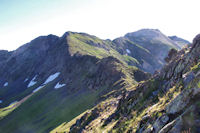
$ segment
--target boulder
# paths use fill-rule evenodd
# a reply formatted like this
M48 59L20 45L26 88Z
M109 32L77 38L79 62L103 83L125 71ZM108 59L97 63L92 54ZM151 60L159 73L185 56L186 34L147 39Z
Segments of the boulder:
M179 112L183 110L189 102L190 100L190 96L189 96L192 91L192 89L187 89L183 91L175 98L175 99L166 106L166 112L169 114L174 114Z

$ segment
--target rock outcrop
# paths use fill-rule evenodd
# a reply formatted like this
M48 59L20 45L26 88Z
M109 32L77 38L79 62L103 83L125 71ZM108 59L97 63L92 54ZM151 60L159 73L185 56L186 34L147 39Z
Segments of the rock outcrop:
M117 94L121 96L117 105L117 109L111 114L109 116L106 120L99 121L95 128L92 123L97 120L97 118L90 120L90 129L85 125L87 132L108 132L125 132L148 133L171 133L194 132L199 132L200 127L199 123L200 119L199 115L200 101L200 58L199 60L200 52L200 35L197 35L195 38L191 47L187 47L175 53L175 55L170 58L167 65L159 71L154 74L151 79L141 82L136 86L134 86L128 90L124 90Z

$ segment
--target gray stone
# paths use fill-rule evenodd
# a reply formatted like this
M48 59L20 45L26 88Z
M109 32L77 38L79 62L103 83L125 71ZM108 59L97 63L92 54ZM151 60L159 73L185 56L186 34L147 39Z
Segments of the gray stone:
M176 120L173 121L164 126L159 132L160 133L166 133L175 125L176 121Z
M181 133L181 128L183 124L183 123L181 116L179 120L177 120L177 121L173 128L167 133Z
M153 127L156 133L161 129L162 129L163 126L169 121L169 117L166 115L162 115L164 116L159 117L155 122L153 125Z
M169 114L174 114L179 112L184 109L187 104L188 104L190 100L190 96L189 96L192 91L192 89L187 89L183 91L175 98L175 99L166 106L166 112Z

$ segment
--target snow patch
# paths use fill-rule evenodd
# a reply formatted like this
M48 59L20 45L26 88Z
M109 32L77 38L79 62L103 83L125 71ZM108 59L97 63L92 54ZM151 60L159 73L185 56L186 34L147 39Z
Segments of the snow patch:
M4 87L8 86L8 82L7 81L4 85Z
M0 104L3 103L2 99L1 101L0 99Z
M37 74L30 82L28 85L28 88L36 84L38 82L35 82L35 80L37 76Z
M132 52L128 49L126 49L126 52L129 54Z
M33 89L33 93L37 92L38 91L45 86L43 85L44 86L40 86L34 90Z
M28 81L28 79L27 77L24 81L24 82Z
M65 86L67 84L61 84L58 82L54 88L57 89L58 89Z
M33 90L33 93L35 93L41 89L47 84L57 78L60 74L60 72L57 72L57 73L50 75L42 85L37 88ZM58 86L59 88L63 86L63 83L62 85L58 84L57 88ZM34 81L36 77L36 76L32 79L32 80L34 84ZM31 83L30 81L29 85ZM57 89L56 86L55 88ZM36 82L35 81L35 83L36 83Z
M57 78L60 74L60 72L57 72L57 73L50 75L44 83L45 84L47 84Z

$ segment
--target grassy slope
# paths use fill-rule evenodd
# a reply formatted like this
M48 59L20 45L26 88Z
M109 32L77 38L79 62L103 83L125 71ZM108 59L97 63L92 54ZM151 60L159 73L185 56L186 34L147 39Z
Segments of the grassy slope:
M7 107L1 108L0 111L0 120L4 118L5 117L14 110L15 110L16 107L14 105L10 105Z
M13 91L13 95L14 96L10 97L11 96L7 97L6 101L5 101L0 105L3 106L8 105L13 102L15 101L19 101L31 93L32 93L33 89L37 88L38 87L43 83L41 82L37 82L36 84L28 88L27 88L24 90L20 92L14 93ZM2 95L6 94L6 89L7 91L15 89L16 87L15 88L7 86L6 87L0 88L0 94ZM26 83L22 82L20 83L24 84Z
M117 99L111 96L109 97L108 97L103 101L98 104L93 108L89 110L87 110L69 122L65 122L60 125L50 132L53 133L57 133L70 132L70 128L76 123L76 121L81 119L82 118L80 117L87 116L85 120L88 122L89 126L88 125L86 126L91 127L92 131L90 132L100 133L106 131L108 131L110 125L105 127L102 127L103 123L102 121L109 117L112 114L116 111L117 106L114 106L110 103L116 103ZM100 113L99 116L93 116L92 111L96 109L99 110ZM95 118L93 122L92 119L92 118ZM83 121L83 126L85 122L86 121ZM71 132L75 132L77 131L73 131Z
M14 132L26 133L27 132L34 132L34 131L43 133L44 132L50 131L51 129L64 121L68 121L83 112L89 108L91 108L94 103L97 99L98 91L89 91L77 93L71 95L67 95L67 93L69 93L65 88L61 88L58 90L54 90L52 85L54 84L52 83L51 83L29 99L15 110L7 117L2 120L0 124L0 131L5 133Z
M92 110L96 108L99 108L102 112L100 113L104 114L99 118L94 120L98 122L96 126L93 125L94 124L97 122L94 122L90 125L94 126L92 132L97 132L102 133L100 132L106 131L106 132L110 130L116 123L116 122L110 124L104 127L102 127L103 122L99 123L99 120L100 122L103 118L104 120L106 119L101 117L107 117L111 116L107 114L111 113L112 114L115 110L116 109L112 107L107 103L112 103L109 101L115 102L117 101L115 97L116 93L119 94L121 94L122 90L126 90L133 89L137 84L137 82L132 79L140 79L142 78L132 76L132 78L129 76L127 76L127 77L115 82L114 85L118 84L120 84L118 83L126 85L118 90L115 90L111 91L108 93L102 96L102 97L104 100L96 105L96 106L92 108L87 110L81 114L70 121L66 121L61 124L51 131L51 133L58 133L69 132L72 125L76 123L76 121L82 117L84 115ZM123 70L125 69L121 70L128 75L130 74L133 75L134 72L139 71L137 68L130 66L127 69L129 70ZM132 71L133 73L130 73L132 72L127 73L128 71ZM107 110L109 108L110 108L108 111ZM106 110L105 109L106 106Z
M200 77L199 73L200 67L200 61L190 68L189 72L193 72L197 76L185 86L181 75L180 79L167 90L165 90L165 86L160 86L165 79L160 78L151 79L142 83L146 86L141 85L137 88L133 87L132 90L135 93L132 93L131 97L127 98L127 101L122 103L119 107L119 112L121 111L120 117L112 119L112 121L105 127L112 126L110 132L117 132L115 133L124 132L136 132L139 123L141 122L144 129L148 128L152 128L155 121L162 116L166 115L166 111L167 106L175 100L179 99L182 94L187 91L191 93L185 95L188 97L182 96L186 98L190 97L192 93L189 90L196 88L200 88ZM198 126L194 120L199 119L199 114L195 109L183 115L184 123L186 130L190 127L192 132L197 132ZM194 106L200 108L199 95L197 95L192 99L191 103L182 110L187 112L188 107ZM53 132L58 131L62 132L66 129L69 129L76 119L80 118L76 118L68 124L63 124L56 128ZM172 120L180 116L179 112L174 116L170 116L170 114L167 114ZM150 116L150 120L145 122L144 121L144 116ZM157 95L152 94L157 91ZM102 131L105 130L101 126ZM101 123L105 122L102 119ZM96 127L94 125L91 129ZM90 132L94 132L93 130ZM112 127L113 122L114 124Z
M70 34L67 38L69 46L69 50L72 56L73 55L76 53L78 53L82 55L90 55L95 56L100 59L106 57L111 56L115 57L120 60L127 63L130 62L135 63L133 64L138 64L138 60L130 56L127 56L119 54L117 51L112 48L112 42L100 40L99 38L87 35L83 35L76 33L70 33Z
M54 90L53 88L56 83L56 80L45 86L42 90L41 90L32 96L26 101L23 103L6 117L0 121L0 132L8 133L13 132L18 132L22 133L31 132L37 132L41 133L50 131L63 122L67 122L79 115L86 110L92 108L97 100L99 95L103 90L108 88L101 87L99 90L80 90L77 92L70 92L67 88L63 87L58 90ZM78 52L84 55L91 55L100 58L106 57L112 55L121 60L132 61L137 63L137 60L131 57L125 57L120 55L119 53L112 49L109 43L105 41L101 41L100 39L94 37L77 34L72 35L68 36L69 51L73 54ZM127 85L133 81L130 76L125 69L120 68L123 72L129 75L127 79L121 79L121 81L127 80ZM88 40L103 46L104 48L93 46L87 42ZM23 95L31 90L30 89L23 93ZM79 78L84 78L83 76Z
M64 87L57 90L53 89L56 83L60 80L59 78L50 83L43 88L32 96L25 102L6 117L0 121L0 132L10 133L11 132L23 133L30 132L39 132L37 133L49 132L57 126L64 122L68 122L86 110L92 108L100 97L98 96L104 94L101 92L107 90L107 93L113 90L105 86L101 86L97 89L90 89L82 87L82 81L90 81L84 73L85 69L82 67L88 67L94 69L99 65L95 65L90 62L83 60L79 64L83 63L81 68L79 65L74 66L75 72L69 73L67 74L68 76L78 71L77 75L77 82L71 83L76 85L77 87L73 88L73 85L68 85ZM133 83L129 73L126 69L130 69L136 71L138 70L134 68L130 68L123 66L123 63L118 63L112 60L107 60L113 65L109 66L116 70L117 73L122 72L128 76L123 79L119 79L121 84L127 79L126 84ZM112 68L105 68L109 71ZM95 74L97 79L99 74ZM72 87L70 90L68 86ZM107 64L104 60L103 62ZM110 77L111 79L114 77ZM109 82L108 80L105 82ZM104 64L101 65L105 66ZM136 83L136 81L133 82Z
M116 38L118 39L113 40L114 45L114 49L115 49L122 54L124 54L124 56L131 57L137 59L137 63L136 66L145 71L153 73L156 70L162 67L162 63L160 63L148 49L146 49L147 46L138 45L138 44L132 41L127 38L123 37L120 38ZM130 61L125 61L130 65L135 65L132 61L128 60ZM131 51L130 53L127 53L127 49ZM137 65L138 64L140 65ZM148 65L150 66L147 66Z

